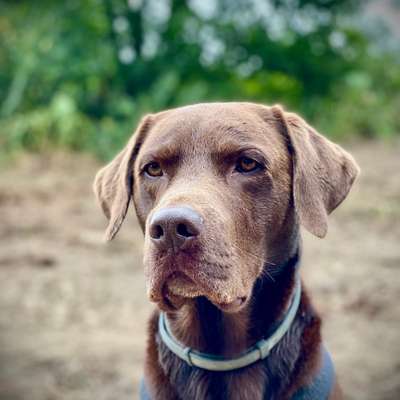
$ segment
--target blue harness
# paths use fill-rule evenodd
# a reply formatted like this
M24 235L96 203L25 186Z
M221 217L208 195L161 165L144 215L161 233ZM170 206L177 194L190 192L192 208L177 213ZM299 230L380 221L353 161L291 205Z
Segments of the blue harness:
M310 384L301 388L292 396L291 400L328 400L335 381L335 375L333 363L329 353L324 346L322 352L322 361L320 369ZM146 387L143 378L140 385L140 400L151 400L151 398Z
M322 361L321 366L319 371L314 378L312 382L308 385L299 389L294 395L291 400L328 400L334 385L335 381L335 372L332 360L329 353L325 347L323 347L322 352Z

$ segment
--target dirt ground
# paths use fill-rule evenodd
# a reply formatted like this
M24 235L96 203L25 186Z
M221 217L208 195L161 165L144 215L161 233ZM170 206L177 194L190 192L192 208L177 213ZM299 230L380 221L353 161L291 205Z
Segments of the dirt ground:
M135 399L137 385L142 373L146 320L152 307L146 300L141 261L142 236L132 214L116 241L104 245L102 238L105 220L94 201L90 186L98 163L86 156L58 154L50 156L24 156L12 165L1 167L0 178L0 400L78 400ZM303 276L324 319L324 333L327 344L332 353L347 398L355 400L400 400L400 274L400 142L386 144L368 143L349 146L364 171L350 197L331 217L329 235L322 241L305 234Z

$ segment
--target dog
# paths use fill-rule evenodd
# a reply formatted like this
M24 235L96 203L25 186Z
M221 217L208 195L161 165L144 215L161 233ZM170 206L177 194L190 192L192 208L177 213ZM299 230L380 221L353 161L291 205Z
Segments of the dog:
M272 107L250 103L233 102L196 104L145 116L124 149L106 166L97 173L94 185L95 194L108 220L106 239L111 240L119 230L132 199L145 238L144 267L148 297L158 306L150 320L141 398L154 400L193 399L197 400L228 399L236 400L341 399L342 395L329 354L322 343L320 330L321 322L299 277L301 254L300 225L319 238L326 236L329 215L346 197L360 169L350 154L321 135L296 114L288 112L278 105Z

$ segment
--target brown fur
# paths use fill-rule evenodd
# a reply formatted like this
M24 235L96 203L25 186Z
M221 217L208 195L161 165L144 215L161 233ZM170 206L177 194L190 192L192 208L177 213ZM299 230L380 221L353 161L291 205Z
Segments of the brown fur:
M131 196L145 236L145 273L149 298L167 313L174 334L181 342L200 351L229 356L237 355L262 338L283 315L292 296L295 272L293 261L299 256L299 223L318 237L324 237L327 231L327 217L345 198L358 172L358 167L349 154L320 135L297 115L284 112L280 106L268 107L247 103L211 103L179 108L146 117L124 150L107 166L98 173L94 185L96 194L109 221L106 237L111 239L117 232L125 216ZM285 399L311 380L318 367L320 348L320 321L304 291L300 308L290 330L266 360L238 371L216 373L190 368L164 347L157 337L157 311L151 319L145 373L147 386L154 399L190 398L195 399ZM189 206L202 217L203 223L199 236L186 249L176 253L157 247L149 236L149 221L159 210L182 205ZM242 174L235 169L239 158L244 156L254 159L264 167L252 173ZM163 170L162 176L149 178L143 171L145 165L156 160ZM336 388L332 396L339 396Z

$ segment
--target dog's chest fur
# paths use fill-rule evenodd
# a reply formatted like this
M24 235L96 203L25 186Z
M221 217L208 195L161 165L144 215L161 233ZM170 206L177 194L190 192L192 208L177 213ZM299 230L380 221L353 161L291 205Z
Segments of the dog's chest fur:
M240 400L244 399L265 400L284 400L292 394L299 384L305 383L304 378L317 368L318 346L314 345L320 341L319 335L320 321L308 303L307 296L304 296L297 316L290 330L264 361L237 371L227 372L213 372L191 367L174 355L169 350L160 340L156 328L153 332L153 342L157 349L157 359L155 363L164 376L168 386L156 385L161 390L159 399L228 400ZM292 385L296 381L296 388ZM303 338L311 338L307 341Z
M296 370L296 365L299 360L299 355L301 351L302 321L298 320L288 336L277 346L266 360L238 371L228 372L211 372L191 367L174 355L158 340L159 361L162 369L167 376L170 383L179 399L208 400L240 400L244 399L265 400L284 400L290 391L290 385L296 375L301 375ZM312 358L307 361L312 362Z
M167 349L163 347L160 352L161 365L164 371L169 371L169 378L171 383L174 388L179 399L208 400L217 400L230 399L234 400L245 399L263 400L264 396L266 377L265 368L261 365L256 365L239 372L220 373L216 372L210 372L192 368L187 365L176 357L169 354Z

